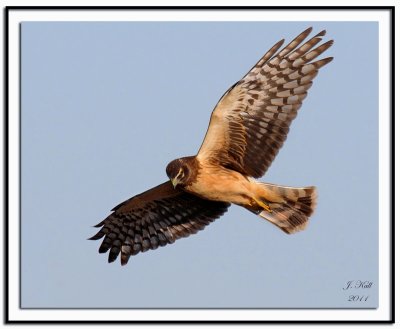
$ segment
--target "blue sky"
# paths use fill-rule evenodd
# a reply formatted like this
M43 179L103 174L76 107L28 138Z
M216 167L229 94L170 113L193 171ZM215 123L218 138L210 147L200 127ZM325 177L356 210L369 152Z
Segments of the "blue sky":
M26 22L22 24L21 66L22 70L21 121L22 168L21 265L22 307L273 307L377 307L378 293L378 24L358 22L241 22L98 23ZM234 206L221 218L198 234L169 246L132 257L127 266L121 267L118 262L108 265L106 256L96 253L100 243L86 240L97 231L92 226L104 219L116 204L166 180L165 167L171 159L196 153L204 137L212 109L225 91L245 74L274 43L282 38L289 41L309 26L314 26L314 33L327 29L326 40L333 38L336 44L325 54L336 58L320 71L291 129L287 141L262 181L293 186L316 185L319 191L318 208L305 232L289 236L246 210ZM342 289L350 280L368 280L374 283L370 290L349 292ZM370 295L366 302L356 303L348 301L350 294Z

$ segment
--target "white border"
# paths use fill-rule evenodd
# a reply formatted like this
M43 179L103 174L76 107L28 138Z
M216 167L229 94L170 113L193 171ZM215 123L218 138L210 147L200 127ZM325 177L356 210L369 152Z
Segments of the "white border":
M54 320L100 321L105 320L125 321L154 320L221 320L278 321L282 320L301 321L375 321L390 320L390 274L389 270L390 258L390 212L388 200L390 199L389 188L389 171L390 137L387 130L390 125L389 65L390 29L388 12L378 11L301 11L301 15L296 11L183 11L138 11L119 10L51 11L18 11L10 11L9 21L9 192L9 320L14 321L29 320L33 321ZM23 21L69 21L254 21L379 21L379 168L379 207L380 211L379 248L380 269L379 274L379 308L375 310L235 310L107 310L25 310L19 309L19 171L19 23Z

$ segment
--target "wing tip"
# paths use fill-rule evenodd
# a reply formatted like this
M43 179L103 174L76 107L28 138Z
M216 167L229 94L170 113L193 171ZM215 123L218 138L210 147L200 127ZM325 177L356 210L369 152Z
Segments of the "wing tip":
M279 40L275 45L274 47L280 48L284 43L285 41L284 37L283 39Z
M110 252L108 256L108 263L110 263L114 262L117 258L119 254L119 250L118 252L112 251L114 250L110 250Z
M104 236L105 235L101 230L94 235L86 239L89 240L98 240Z
M98 251L98 252L102 254L107 252L110 248L111 247L107 245L107 246L102 243L99 248Z
M309 27L298 35L292 42L295 41L300 40L297 42L301 42L309 36L313 29L313 27L311 26Z
M326 58L325 58L321 61L323 61L323 65L325 65L331 62L334 58L335 57L331 56Z
M126 253L122 252L120 258L120 262L121 266L123 266L127 265L128 262L130 258L131 254L132 253Z
M99 228L104 225L104 221L101 221L101 222L97 224L92 226L94 228Z
M330 40L329 40L324 44L328 47L327 48L331 47L334 43L334 40L332 39Z
M310 27L309 27L300 34L304 35L308 35L312 32L313 28L311 25Z

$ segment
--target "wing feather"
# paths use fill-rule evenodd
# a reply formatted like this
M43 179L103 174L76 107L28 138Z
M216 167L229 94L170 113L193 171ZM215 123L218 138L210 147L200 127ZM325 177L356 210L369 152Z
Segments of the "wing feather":
M271 48L246 75L225 93L213 111L207 133L197 155L199 161L214 163L234 169L246 175L254 177L261 177L269 167L285 141L292 121L297 116L297 112L306 96L319 69L331 61L332 57L311 62L333 45L331 40L319 46L315 47L322 39L326 32L322 31L306 42L301 45L311 32L311 27L303 32L286 46L278 52L284 41L280 41Z
M129 199L115 207L112 214L95 226L102 229L89 239L96 240L104 238L99 249L99 253L105 253L109 251L108 261L113 262L121 253L121 264L125 265L131 256L143 252L173 243L177 239L194 234L225 213L229 207L229 203L209 201L195 196L178 189L174 189L169 181L168 181L162 184Z

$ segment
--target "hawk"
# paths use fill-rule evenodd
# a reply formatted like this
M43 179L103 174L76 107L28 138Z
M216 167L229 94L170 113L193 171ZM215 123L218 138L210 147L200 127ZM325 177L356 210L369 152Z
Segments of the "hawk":
M311 32L312 28L308 28L280 50L285 40L278 41L242 79L233 85L221 98L212 112L207 132L197 155L175 159L167 165L166 170L169 180L116 206L110 215L95 227L102 228L90 239L96 240L104 237L99 249L100 254L109 251L108 261L112 262L120 255L121 264L125 265L132 255L172 243L176 240L198 232L225 213L231 204L243 207L275 225L284 232L290 234L304 229L316 205L316 188L312 186L296 188L260 182L255 179L264 175L286 139L291 122L296 116L319 69L329 63L334 58L330 57L313 61L333 44L333 39L316 47L327 31L322 31L301 45Z

